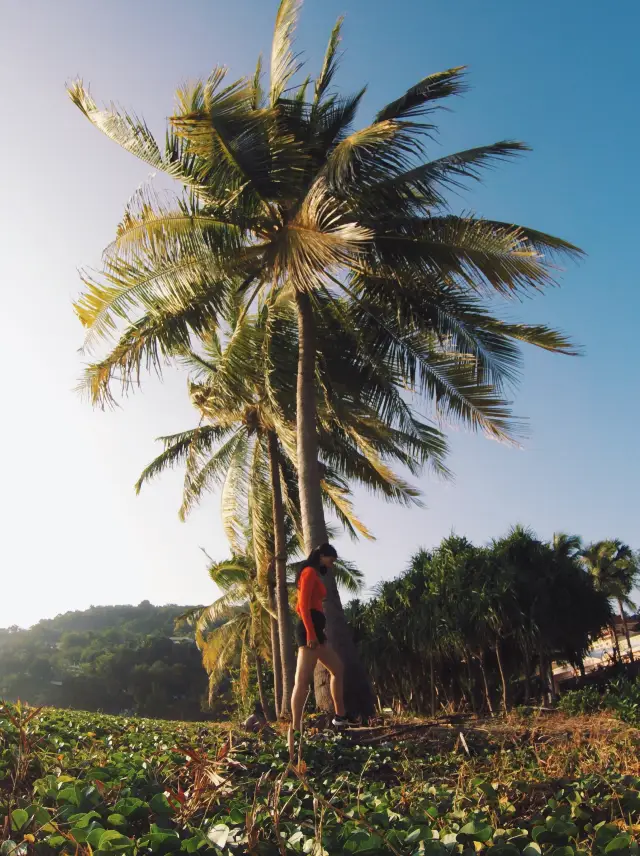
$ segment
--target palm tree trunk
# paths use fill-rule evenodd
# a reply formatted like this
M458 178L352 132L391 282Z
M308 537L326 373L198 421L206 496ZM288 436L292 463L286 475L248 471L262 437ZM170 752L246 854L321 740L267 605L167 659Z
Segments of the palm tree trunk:
M500 640L496 638L495 650L498 667L502 685L502 703L504 712L506 713L508 709L508 688L502 661L502 656Z
M279 716L285 716L291 712L291 698L295 677L295 664L293 630L289 605L286 575L286 549L285 518L280 471L280 454L277 437L271 430L268 435L268 442L272 499L272 508L274 532L276 584L275 589L280 650L279 659L281 666L282 703L277 710Z
M528 645L525 645L523 649L523 654L524 662L523 666L524 670L524 674L525 704L528 705L531 697L531 664Z
M272 663L274 678L274 690L275 710L276 718L280 717L282 713L283 679L280 649L280 636L278 628L278 620L271 615L270 618L270 631L272 655ZM268 592L269 608L273 614L277 612L275 589L275 583L271 578L268 583Z
M475 692L472 669L472 658L469 650L465 648L465 657L467 673L467 678L469 695L472 711L475 714L477 710Z
M316 335L312 304L308 294L296 293L299 344L297 390L297 464L302 522L305 545L309 552L326 541L327 536L322 499L320 471L318 464L317 413L315 383L316 357Z
M297 463L303 532L306 548L309 552L326 541L327 536L322 499L320 471L318 464L317 416L315 384L316 352L316 335L312 304L308 294L297 292L296 297L299 344L297 390ZM374 697L370 681L358 656L344 613L333 573L328 572L324 580L327 590L325 605L328 638L342 660L345 670L345 703L350 713L370 717L375 711ZM319 665L314 676L316 704L322 710L332 710L328 671Z
M256 676L259 698L265 716L267 720L273 719L271 711L266 697L262 667L262 662L260 656L256 653L255 657L256 663Z
M634 659L630 635L622 601L618 599L620 614L628 647L630 659L631 662L634 662Z
M619 662L622 662L621 654L618 639L617 630L615 624L615 620L612 620L610 625L614 652L616 660Z

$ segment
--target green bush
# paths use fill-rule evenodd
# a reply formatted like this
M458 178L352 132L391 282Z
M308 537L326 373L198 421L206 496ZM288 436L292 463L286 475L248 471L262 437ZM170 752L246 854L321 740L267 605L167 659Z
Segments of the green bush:
M596 687L590 686L581 689L568 691L559 699L558 708L568 715L577 715L594 713L601 709L603 697Z
M569 691L562 696L558 705L559 709L570 715L575 715L595 713L599 711L608 711L612 713L625 723L636 726L640 726L640 678L629 680L622 677L609 683L603 692L599 691L597 687L588 686L581 689Z

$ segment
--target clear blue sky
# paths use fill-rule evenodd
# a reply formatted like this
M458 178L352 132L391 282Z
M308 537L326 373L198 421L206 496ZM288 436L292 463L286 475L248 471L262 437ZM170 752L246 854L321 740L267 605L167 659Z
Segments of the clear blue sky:
M82 331L70 308L79 287L77 267L98 264L102 248L111 240L126 201L150 170L95 131L66 98L64 82L81 75L97 99L137 109L158 132L172 110L174 89L182 80L206 75L214 64L227 64L235 76L253 71L258 52L268 52L277 0L146 0L101 2L33 0L28 4L0 2L0 157L3 165L0 198L2 333L0 337L1 440L0 557L4 584L0 605L0 625L29 624L67 609L117 602L206 602L214 596L198 546L221 558L226 554L215 496L185 525L177 520L181 479L170 475L137 498L131 488L140 470L157 451L152 438L193 424L182 375L171 373L162 385L153 381L115 413L94 412L72 392L81 368ZM454 484L422 480L428 510L406 512L358 495L358 511L378 536L377 543L342 547L365 570L368 585L401 571L415 547L433 545L452 529L481 543L521 521L548 538L555 529L580 533L586 540L617 536L639 547L638 360L636 343L640 306L636 260L638 172L633 166L639 138L637 38L640 10L632 0L609 4L543 0L535 4L462 0L306 0L298 40L312 69L316 68L336 16L346 13L344 59L338 85L350 91L369 83L362 119L426 74L459 64L469 65L472 90L442 115L441 153L510 137L523 139L535 149L524 161L503 167L460 203L461 207L556 233L584 247L589 257L563 274L561 289L521 305L506 306L509 316L543 321L569 331L587 352L581 360L528 353L516 411L529 418L531 435L524 451L515 451L457 432L451 437Z

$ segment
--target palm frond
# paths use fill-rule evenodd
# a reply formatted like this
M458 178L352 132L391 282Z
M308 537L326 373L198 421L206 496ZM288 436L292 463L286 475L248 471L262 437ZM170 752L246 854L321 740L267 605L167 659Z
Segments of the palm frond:
M198 192L206 190L203 164L196 158L187 155L181 148L179 143L171 134L167 135L164 155L144 119L123 111L118 111L113 105L110 109L100 110L81 80L76 80L66 88L72 101L93 125L122 147L157 170L167 174Z
M158 304L129 326L120 337L117 343L104 358L87 366L78 388L81 393L87 395L92 404L103 408L115 404L113 385L118 384L123 395L140 386L142 369L161 376L163 369L172 359L190 349L192 336L201 336L218 326L225 305L229 283L221 282L218 289L202 288L197 298L184 305Z
M384 122L389 120L406 119L423 115L433 109L432 102L462 93L465 89L464 80L464 66L453 68L427 76L418 83L410 88L403 96L387 105L376 115L376 122Z
M188 514L201 499L203 495L217 485L224 484L229 470L236 463L240 466L243 456L246 452L247 444L247 437L243 429L239 428L218 450L204 461L190 459L190 465L186 470L182 505L179 513L181 519L185 519Z
M301 4L300 0L281 0L276 17L272 46L270 98L271 104L275 105L284 92L289 82L299 69L301 65L297 57L293 52L293 40L299 11Z
M354 563L344 559L339 559L334 565L333 570L337 585L350 594L357 594L362 591L364 584L364 574Z
M347 533L355 539L360 535L370 540L374 540L374 537L363 523L355 516L352 503L347 489L330 478L325 477L322 481L323 499L326 505L332 510Z
M363 204L370 209L372 202L381 210L397 210L406 204L429 208L447 204L441 189L458 189L463 187L463 178L480 180L482 169L490 168L497 162L515 157L529 148L521 142L505 140L489 145L458 152L420 165L399 174L390 176L367 189Z
M135 323L142 311L152 312L161 302L163 312L174 316L191 310L194 303L205 302L223 304L229 288L229 276L220 269L209 248L203 247L193 254L144 259L108 258L101 276L94 276L84 272L82 279L86 290L74 305L77 316L87 329L85 348L90 349L98 340L111 338L116 331L119 322Z
M193 197L185 197L181 200L169 198L173 204L169 204L148 184L137 191L127 205L123 218L117 229L116 238L105 252L105 259L136 260L149 257L154 258L171 247L173 256L177 253L193 257L208 249L214 257L223 260L241 249L242 229L224 218L224 209L219 209L215 215L205 208Z
M320 104L332 84L338 65L339 59L338 50L341 38L341 31L344 20L343 15L338 19L332 31L324 58L322 69L315 83L314 100L314 105Z
M186 462L189 456L195 453L201 456L209 453L215 444L223 440L232 430L231 426L209 425L202 425L197 428L169 436L158 438L165 446L164 452L155 458L143 471L135 485L136 493L140 493L142 486L169 469Z

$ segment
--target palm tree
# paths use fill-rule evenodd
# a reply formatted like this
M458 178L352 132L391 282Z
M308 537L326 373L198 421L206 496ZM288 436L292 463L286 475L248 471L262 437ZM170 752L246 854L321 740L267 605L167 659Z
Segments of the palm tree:
M617 603L627 643L630 660L635 661L624 606L635 609L635 605L629 596L640 579L640 567L634 554L630 547L617 539L594 542L587 546L581 554L587 570L591 573L598 589ZM621 658L615 623L612 619L611 626L612 636L617 656Z
M202 653L203 664L209 676L209 694L211 700L223 678L235 664L239 663L239 684L242 697L246 698L249 687L250 665L254 662L259 696L265 715L269 716L269 706L264 686L263 663L269 659L269 613L262 588L258 582L256 568L250 556L238 555L221 562L210 561L208 572L213 582L224 592L212 605L184 616L195 622L196 642Z
M217 67L206 81L180 88L163 151L141 119L112 108L101 111L81 81L70 86L70 97L91 122L134 155L183 184L186 196L172 204L145 190L128 206L100 275L85 275L85 291L75 307L88 332L86 347L117 335L108 355L91 366L88 381L94 401L109 399L111 381L117 380L126 388L138 381L141 366L159 369L176 351L220 325L233 306L276 305L285 298L295 305L298 331L296 450L303 534L307 550L327 539L318 449L316 374L319 318L327 301L345 329L357 335L362 352L373 365L384 359L394 364L396 380L427 400L442 414L501 439L510 437L515 427L501 394L504 383L515 379L521 340L560 353L572 353L568 339L546 327L502 323L482 304L482 296L513 295L541 289L553 281L554 257L578 254L572 244L527 227L450 213L445 193L497 162L520 154L526 146L507 140L428 160L427 143L435 129L431 119L441 100L464 90L463 69L455 68L426 77L379 111L371 125L353 132L352 125L365 90L343 98L332 91L339 58L341 20L334 26L319 77L294 85L300 66L292 44L300 0L282 0L276 17L268 91L263 91L261 62L253 76L227 84L225 70ZM329 579L326 619L333 636L346 651L348 634L336 588Z
M242 552L246 518L252 519L252 540L258 569L275 566L275 594L282 675L282 701L277 713L288 714L294 674L293 643L286 585L287 541L285 531L288 521L300 523L299 502L293 461L295 457L294 428L286 419L287 401L276 375L286 357L278 341L290 342L282 316L279 320L279 335L267 335L265 321L245 315L223 348L215 335L204 344L204 356L190 353L182 361L197 373L198 383L190 382L190 397L202 416L199 427L164 439L165 451L145 469L135 489L168 467L185 462L186 473L181 514L182 519L210 486L222 482L222 507L225 530L235 553ZM417 472L417 465L428 462L443 472L442 458L446 447L439 432L404 411L401 429L385 424L361 402L351 401L347 381L355 383L361 399L367 384L374 389L375 376L369 369L366 379L356 372L345 342L339 369L344 392L338 405L330 405L331 358L319 370L319 391L322 398L320 434L324 499L352 535L369 533L353 514L343 474L387 498L407 503L419 501L417 492L391 471L384 459L394 459ZM378 400L385 398L385 388L377 389ZM277 635L272 627L273 644Z

